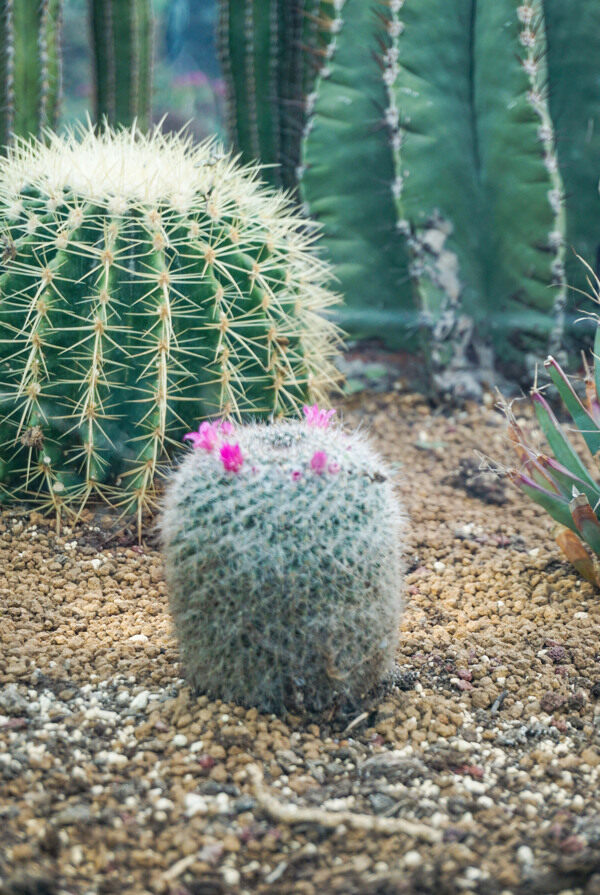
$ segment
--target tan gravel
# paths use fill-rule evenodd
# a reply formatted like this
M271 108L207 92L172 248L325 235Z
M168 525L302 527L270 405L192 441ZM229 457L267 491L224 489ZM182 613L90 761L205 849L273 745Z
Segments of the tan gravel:
M600 599L591 586L578 580L549 538L550 521L519 495L478 474L475 451L509 458L502 420L491 407L432 411L420 396L401 391L346 400L346 420L367 425L388 461L399 464L400 490L413 519L407 549L409 605L404 615L395 673L364 711L335 718L277 718L191 694L183 681L171 629L160 557L150 541L141 547L108 516L88 517L81 525L58 536L40 515L8 510L0 518L0 893L14 895L279 893L289 895L450 893L600 895Z

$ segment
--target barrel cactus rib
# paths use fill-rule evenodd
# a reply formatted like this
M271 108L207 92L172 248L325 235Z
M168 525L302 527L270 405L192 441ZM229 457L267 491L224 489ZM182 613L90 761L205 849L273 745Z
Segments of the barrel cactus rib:
M50 479L56 483L40 500L69 509L96 495L140 516L155 500L156 482L189 424L211 415L269 417L297 411L308 396L322 399L336 377L330 359L338 338L335 327L320 314L338 299L327 288L331 270L313 251L314 236L283 195L259 185L257 168L241 169L210 141L197 147L179 138L108 130L101 135L54 137L50 146L20 144L10 154L0 179L0 203L8 227L0 287L0 482L17 496L31 497Z
M333 35L315 93L309 99L309 115L304 142L301 193L308 210L323 226L323 242L335 267L346 306L336 314L345 329L360 337L383 337L388 344L403 348L414 342L417 318L408 270L408 258L404 240L397 230L392 192L394 176L392 156L384 114L387 103L385 88L374 52L380 23L370 3L348 0L335 4L335 17L330 20Z
M388 54L384 76L390 92L390 118L398 122L393 141L397 174L396 189L400 226L407 232L413 255L413 269L424 311L432 331L432 349L441 387L455 381L469 388L469 348L479 348L479 362L492 347L504 369L520 373L525 353L536 356L558 335L564 290L562 263L564 225L553 135L542 86L545 78L543 21L538 0L503 0L495 4L402 0L390 0L388 29L393 40L392 55Z

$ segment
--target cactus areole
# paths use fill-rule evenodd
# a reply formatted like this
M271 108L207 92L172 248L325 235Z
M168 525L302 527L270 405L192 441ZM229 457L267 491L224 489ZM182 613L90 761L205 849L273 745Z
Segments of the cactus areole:
M0 496L31 499L57 512L81 506L94 494L140 517L154 501L156 478L187 430L209 416L266 418L296 412L308 398L320 399L332 378L330 359L337 337L335 328L319 313L338 299L325 288L331 272L313 251L315 235L282 194L261 184L256 166L242 168L212 140L197 146L179 136L141 136L135 129L50 137L49 144L18 142L0 171Z

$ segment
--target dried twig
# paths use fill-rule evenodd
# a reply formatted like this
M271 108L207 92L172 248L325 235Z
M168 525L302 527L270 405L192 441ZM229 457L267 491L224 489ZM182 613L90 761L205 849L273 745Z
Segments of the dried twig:
M256 800L262 809L275 820L289 824L306 823L313 823L325 828L334 829L341 825L355 829L388 835L402 833L432 843L436 843L442 841L442 832L424 824L399 818L388 818L345 811L329 811L318 808L300 807L293 803L283 804L268 791L264 784L262 772L257 765L248 765L246 770L252 783Z

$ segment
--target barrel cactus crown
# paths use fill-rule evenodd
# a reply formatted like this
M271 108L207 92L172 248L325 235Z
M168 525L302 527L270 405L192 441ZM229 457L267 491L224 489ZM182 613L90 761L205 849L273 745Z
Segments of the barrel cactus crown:
M297 412L307 398L320 399L334 377L330 360L338 334L320 312L338 299L325 288L331 272L314 251L315 232L294 211L287 196L261 184L257 167L241 167L212 140L196 146L181 136L142 135L134 130L106 131L99 135L90 130L61 137L49 135L49 144L19 142L0 170L0 489L7 497L35 497L58 512L82 504L94 493L139 515L154 500L157 473L186 430L211 414L234 418L277 416Z
M277 712L285 708L318 711L348 702L357 705L392 665L402 598L401 536L404 514L396 498L390 474L362 434L347 434L329 423L328 413L310 406L305 422L285 420L272 425L253 424L239 428L207 424L190 436L196 446L175 474L167 491L162 521L162 538L171 605L185 673L192 685L214 697Z

